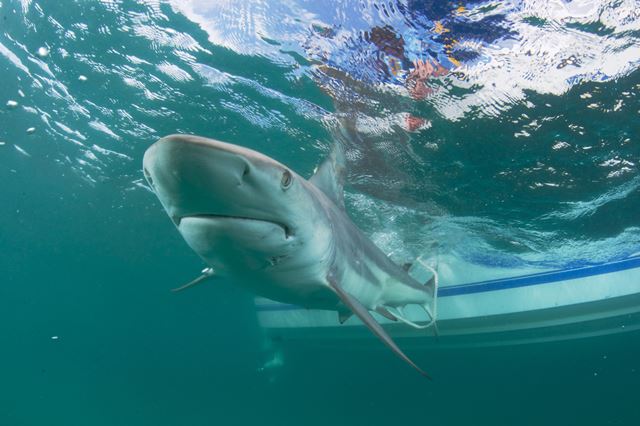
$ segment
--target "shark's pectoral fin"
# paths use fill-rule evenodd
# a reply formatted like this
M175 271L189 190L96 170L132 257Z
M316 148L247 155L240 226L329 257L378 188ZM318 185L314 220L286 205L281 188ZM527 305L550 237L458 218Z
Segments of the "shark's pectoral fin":
M363 305L355 298L342 289L337 283L330 280L330 284L342 302L369 328L371 332L375 335L398 356L414 368L421 374L427 378L432 379L429 375L421 369L407 356L406 356L382 327L373 317Z
M179 287L175 288L170 291L174 292L178 292L194 286L201 283L205 280L214 276L214 272L213 268L206 268L202 270L202 274L190 282Z

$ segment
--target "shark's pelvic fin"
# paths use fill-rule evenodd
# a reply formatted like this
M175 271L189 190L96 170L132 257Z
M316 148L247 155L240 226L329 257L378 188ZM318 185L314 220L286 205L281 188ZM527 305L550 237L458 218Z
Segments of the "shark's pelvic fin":
M382 306L378 306L375 311L379 314L392 321L396 321L399 319L398 318Z
M429 375L421 369L407 356L406 356L382 327L359 301L350 295L339 286L336 282L329 279L330 284L340 299L371 331L375 335L398 356L414 368L421 374L427 378L432 379Z
M209 267L202 270L201 275L196 278L188 283L176 288L175 288L170 291L175 292L179 292L186 289L194 286L201 283L205 280L214 276L214 269Z
M313 176L308 180L318 188L338 206L344 210L344 195L343 190L346 171L344 150L340 142L335 142L329 155L317 168Z
M353 316L353 313L349 311L339 311L338 314L338 319L340 324L342 324L346 321L351 317Z

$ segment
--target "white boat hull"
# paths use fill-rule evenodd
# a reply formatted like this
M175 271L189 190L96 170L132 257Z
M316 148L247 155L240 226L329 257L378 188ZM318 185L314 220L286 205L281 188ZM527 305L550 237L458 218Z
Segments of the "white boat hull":
M438 290L438 327L440 344L510 344L583 337L636 330L640 328L640 254L618 261L561 270L497 269L459 262L454 259L440 259L439 266L440 286ZM269 337L281 340L295 339L340 340L369 339L370 333L355 317L340 326L335 311L315 311L258 298L256 304L259 322ZM435 343L434 332L430 330L419 330L379 317L377 318L395 338L406 340L405 344L422 346ZM422 313L419 309L413 311L406 310L410 319L420 322Z

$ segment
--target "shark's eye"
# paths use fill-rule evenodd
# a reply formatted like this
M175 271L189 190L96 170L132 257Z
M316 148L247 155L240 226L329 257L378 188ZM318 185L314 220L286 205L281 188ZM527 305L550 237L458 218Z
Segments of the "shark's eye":
M291 174L288 170L285 170L282 175L281 183L281 187L285 190L289 188L293 182L293 178Z

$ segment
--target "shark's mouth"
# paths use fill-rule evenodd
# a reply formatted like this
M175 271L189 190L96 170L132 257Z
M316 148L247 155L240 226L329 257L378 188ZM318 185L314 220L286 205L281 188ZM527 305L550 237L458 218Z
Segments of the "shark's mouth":
M289 226L283 223L278 222L270 220L239 216L228 215L210 214L190 214L188 215L173 218L175 222L177 227L179 227L183 219L187 218L204 219L214 219L212 220L221 219L225 219L242 221L261 222L266 223L280 227L284 234L286 240L294 236L294 234Z

